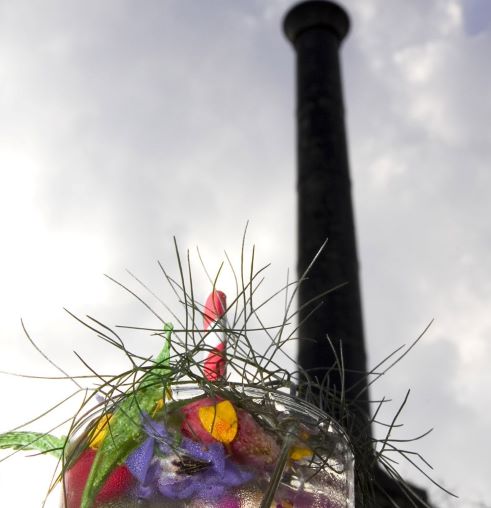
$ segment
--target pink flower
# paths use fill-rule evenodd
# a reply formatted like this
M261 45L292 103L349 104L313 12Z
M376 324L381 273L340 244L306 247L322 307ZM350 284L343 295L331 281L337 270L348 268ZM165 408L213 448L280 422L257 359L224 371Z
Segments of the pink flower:
M280 448L273 435L266 432L248 412L238 410L238 432L236 438L231 444L232 455L239 461L248 465L263 467L273 465L278 457L280 452Z

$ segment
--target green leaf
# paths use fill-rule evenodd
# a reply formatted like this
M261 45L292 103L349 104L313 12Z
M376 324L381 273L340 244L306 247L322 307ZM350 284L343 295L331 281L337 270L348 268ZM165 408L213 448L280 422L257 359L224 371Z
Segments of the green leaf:
M35 450L43 453L53 455L59 459L62 455L66 442L66 437L58 437L48 434L32 432L7 432L9 433L0 434L0 448L4 449L25 450Z
M105 438L98 450L86 483L81 503L80 508L91 508L98 492L113 469L124 462L130 453L144 441L145 435L142 427L141 416L143 412L151 413L157 401L163 397L166 389L166 380L170 373L170 339L173 328L171 324L165 324L164 329L165 335L163 348L155 360L154 366L143 376L137 389L127 395L119 405L108 425L108 430Z

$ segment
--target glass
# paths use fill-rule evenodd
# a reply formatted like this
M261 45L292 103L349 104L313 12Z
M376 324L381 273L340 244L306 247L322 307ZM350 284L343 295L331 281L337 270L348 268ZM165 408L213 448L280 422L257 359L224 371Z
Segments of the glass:
M257 388L246 388L231 385L230 390L217 387L213 397L207 396L201 388L185 386L172 387L172 400L166 402L167 409L143 425L149 438L134 456L127 459L126 465L133 475L123 476L124 481L129 480L126 488L115 489L96 503L96 508L160 507L189 508L259 508L278 472L279 480L268 508L354 508L354 461L346 436L338 424L317 407L281 392ZM64 479L69 498L71 489L80 486L80 479L70 471ZM154 451L142 477L140 464L150 448ZM74 500L67 502L66 508L79 508L80 501ZM284 467L277 466L284 462Z

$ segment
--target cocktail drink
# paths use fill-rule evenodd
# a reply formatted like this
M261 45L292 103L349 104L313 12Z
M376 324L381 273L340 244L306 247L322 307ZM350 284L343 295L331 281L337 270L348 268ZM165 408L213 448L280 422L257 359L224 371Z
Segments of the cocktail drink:
M222 292L214 290L203 307L204 329L191 334L203 339L190 344L188 340L181 341L171 323L166 323L159 334L163 339L162 350L152 361L133 360L133 368L116 376L101 377L102 383L82 404L71 422L68 435L59 437L50 434L16 430L0 435L0 448L35 451L56 456L61 469L54 486L60 479L63 487L61 508L125 508L129 507L224 508L349 508L354 506L354 485L353 458L348 440L339 425L318 408L282 391L293 387L289 378L255 364L256 373L249 377L249 353L237 355L238 339L225 319L226 299ZM239 374L239 382L233 382L227 372L227 367ZM200 352L205 354L202 360L196 360ZM234 346L227 352L228 341Z
M273 507L278 508L342 508L354 506L353 458L343 431L329 416L310 404L281 392L232 385L219 388L212 394L198 388L185 386L172 387L172 394L154 415L141 413L144 434L138 447L131 452L122 463L116 465L104 481L91 503L98 508L152 507L237 508ZM67 508L80 508L88 476L101 440L111 439L111 419L93 426L91 443L65 474L65 499L62 505Z

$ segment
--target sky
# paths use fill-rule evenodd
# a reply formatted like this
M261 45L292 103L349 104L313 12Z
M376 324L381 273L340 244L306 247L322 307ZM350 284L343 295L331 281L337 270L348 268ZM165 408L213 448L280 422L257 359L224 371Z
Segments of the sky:
M73 374L82 371L75 350L102 368L119 366L95 339L63 311L94 315L108 324L153 324L147 313L103 275L126 281L128 268L164 298L171 298L156 261L177 273L173 235L184 253L189 248L198 273L197 245L211 273L217 271L226 251L237 261L246 222L248 248L255 244L259 264L272 262L265 285L273 293L295 269L296 218L295 207L294 53L281 31L281 19L294 2L287 0L258 1L96 0L0 0L0 235L0 370L50 377L58 373L27 341L19 320L47 356ZM491 389L491 264L490 260L491 112L491 3L487 0L343 0L353 25L341 51L347 126L369 365L375 365L401 345L409 344L434 320L420 343L403 361L373 386L371 398L390 398L385 417L394 414L409 388L412 392L402 415L401 439L435 429L428 437L412 446L434 466L430 476L461 497L456 501L431 486L425 478L401 463L401 471L418 485L429 489L434 504L441 507L491 507L488 489L491 416L488 395ZM1 429L6 432L73 391L67 383L0 375ZM16 457L0 463L1 504L12 506L40 506L52 473L53 459ZM159 345L128 337L131 344L150 355ZM230 275L223 275L223 290L234 293ZM196 284L205 299L208 288L204 282ZM60 408L56 422L71 416ZM58 506L55 495L46 506Z

